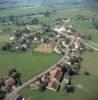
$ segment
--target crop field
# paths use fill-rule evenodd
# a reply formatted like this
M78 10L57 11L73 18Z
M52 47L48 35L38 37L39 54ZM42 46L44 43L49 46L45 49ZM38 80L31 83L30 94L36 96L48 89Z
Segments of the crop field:
M15 15L23 15L27 14L36 13L43 11L43 12L48 10L52 10L47 6L33 6L31 7L20 7L16 8L18 7L11 9L13 8L5 9L0 11L0 16L4 16Z
M3 43L8 41L9 35L0 35L0 43Z

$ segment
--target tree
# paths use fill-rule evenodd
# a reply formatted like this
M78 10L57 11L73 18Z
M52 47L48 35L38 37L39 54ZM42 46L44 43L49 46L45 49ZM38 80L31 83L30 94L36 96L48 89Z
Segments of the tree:
M9 18L10 21L14 21L14 16L12 15L10 15Z
M22 31L20 30L16 30L15 36L17 41L22 35Z
M96 30L97 28L98 30L98 18L94 17L93 19L92 17L92 22Z
M51 26L49 25L47 25L42 29L46 32L51 32Z
M4 80L1 76L0 79L0 89L2 85L3 87L5 84L4 85Z
M9 70L8 75L9 76L15 79L17 85L21 85L22 84L21 79L21 73L19 73L16 69L12 68L14 69Z
M2 46L2 50L6 50L4 51L9 50L10 50L12 46L10 43L6 43L6 44Z
M45 17L49 17L50 16L50 12L48 11L47 10L44 14Z
M90 39L91 41L92 37L89 33L88 38L89 41Z
M48 83L46 82L42 82L39 87L39 88L40 91L44 91L45 90Z
M39 22L40 21L36 18L35 17L32 21L32 24L38 24Z
M5 92L0 89L0 100L4 100L6 93L7 92Z

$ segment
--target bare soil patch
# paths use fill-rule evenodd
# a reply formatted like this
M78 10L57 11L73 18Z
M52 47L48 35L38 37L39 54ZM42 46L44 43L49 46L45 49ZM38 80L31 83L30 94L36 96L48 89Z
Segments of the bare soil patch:
M47 44L43 43L44 44L40 44L36 49L35 47L34 51L45 53L52 53L53 50L52 49L50 45L51 44Z
M0 43L7 42L9 38L9 35L0 35Z

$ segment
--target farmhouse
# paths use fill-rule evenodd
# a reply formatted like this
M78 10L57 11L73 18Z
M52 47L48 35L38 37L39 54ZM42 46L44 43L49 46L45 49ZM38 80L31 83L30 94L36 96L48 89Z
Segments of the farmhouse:
M15 83L15 82L14 78L10 78L6 80L5 83L6 87L10 87L14 85Z
M20 95L16 93L9 99L12 100L25 100L25 98Z
M59 87L59 86L60 85L55 82L50 82L46 88L50 90L57 91Z
M54 52L59 53L57 54L61 54L61 52L57 46L54 47Z
M50 73L51 76L54 81L55 79L59 81L60 81L61 77L62 77L62 73L61 68L57 67L55 67Z
M18 95L17 95L15 99L16 100L25 100L22 96Z
M65 32L65 27L64 26L60 26L59 28L59 26L55 26L55 28L53 28L54 31L58 33L62 33Z
M50 79L49 75L44 75L41 77L41 81L45 82L49 82L50 80Z
M74 41L75 48L78 49L80 46L80 38L78 37L76 37Z

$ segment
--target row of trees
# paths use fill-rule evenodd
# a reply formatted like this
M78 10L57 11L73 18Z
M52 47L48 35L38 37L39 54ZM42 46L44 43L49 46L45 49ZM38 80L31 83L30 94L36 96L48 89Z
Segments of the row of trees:
M0 23L11 22L17 22L21 19L26 16L29 17L35 15L44 15L45 17L49 17L50 16L50 12L48 11L44 12L34 13L23 15L17 16L13 15L0 17Z
M82 15L79 14L79 16L78 14L76 20L79 21L91 20L90 19L90 18L86 16Z
M98 18L92 18L92 22L94 27L96 28L94 29L98 29Z

